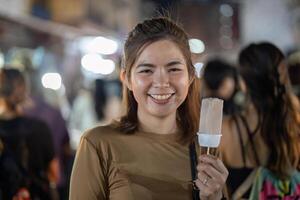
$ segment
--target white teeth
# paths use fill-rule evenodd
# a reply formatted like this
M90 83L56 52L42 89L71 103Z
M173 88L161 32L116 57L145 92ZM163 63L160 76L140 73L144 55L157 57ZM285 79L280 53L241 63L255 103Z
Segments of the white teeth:
M151 94L153 95L149 95L153 98L159 100L165 100L169 98L169 96L170 98L172 94L161 95Z

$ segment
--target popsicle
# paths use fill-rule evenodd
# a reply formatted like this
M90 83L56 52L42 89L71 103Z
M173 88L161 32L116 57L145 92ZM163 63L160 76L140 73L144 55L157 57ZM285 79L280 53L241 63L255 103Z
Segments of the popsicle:
M198 135L198 141L201 148L200 149L202 155L205 151L206 154L211 154L215 155L217 151L217 147L219 146L222 134L221 131L222 124L223 110L223 100L216 98L206 98L202 100L201 106L200 119Z

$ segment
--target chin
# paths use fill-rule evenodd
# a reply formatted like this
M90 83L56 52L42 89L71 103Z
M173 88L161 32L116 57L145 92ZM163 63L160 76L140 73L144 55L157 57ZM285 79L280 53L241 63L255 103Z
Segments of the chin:
M152 115L158 118L165 118L170 115L167 114L157 113L158 114L154 114Z
M154 111L150 111L151 115L158 118L165 118L173 114L174 112L176 115L176 110L175 112L173 111L169 111L158 110Z

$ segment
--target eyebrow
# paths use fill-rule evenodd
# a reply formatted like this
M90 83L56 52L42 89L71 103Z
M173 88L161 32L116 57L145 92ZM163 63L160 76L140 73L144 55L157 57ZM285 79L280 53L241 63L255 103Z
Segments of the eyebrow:
M167 68L168 67L176 65L183 65L182 61L172 61L166 64ZM142 64L138 64L137 67L137 68L140 67L151 67L151 68L156 66L150 63L140 63Z
M155 65L148 63L142 63L140 64L139 65L138 63L137 68L142 67L149 67L153 68Z
M173 61L169 62L166 66L170 67L169 66L179 65L183 65L184 64L180 61Z

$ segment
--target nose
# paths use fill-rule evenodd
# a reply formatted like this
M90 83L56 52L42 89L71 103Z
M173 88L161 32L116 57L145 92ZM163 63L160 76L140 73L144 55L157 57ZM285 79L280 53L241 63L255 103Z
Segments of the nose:
M153 79L153 86L159 88L165 88L170 86L169 81L169 76L166 70L165 69L161 69L156 71L155 71Z

